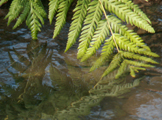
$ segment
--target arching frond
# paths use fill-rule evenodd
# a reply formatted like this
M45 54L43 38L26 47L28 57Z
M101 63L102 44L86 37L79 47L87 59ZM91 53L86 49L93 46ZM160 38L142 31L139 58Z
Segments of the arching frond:
M96 50L98 50L103 42L109 34L109 30L108 25L106 20L103 20L99 22L98 25L98 26L95 32L91 42L90 45L90 46L87 50L86 54L82 57L81 61L85 61L86 60L90 57L95 53L96 53Z
M124 52L120 51L121 55L122 56L126 58L139 60L142 61L148 62L154 64L158 64L158 63L150 58L136 54L129 52Z
M17 20L17 21L14 26L13 29L17 28L26 18L30 10L30 6L29 1L25 1L27 2L24 2L24 9L21 14Z
M144 19L147 20L151 25L151 22L145 13L143 13L143 12L139 7L138 5L133 3L132 0L115 0L121 2L125 4L127 5L125 6L128 6L132 11L136 13Z
M60 32L66 21L67 12L68 12L70 6L73 1L74 0L59 0L58 13L56 16L57 17L55 25L54 33L53 38L55 38Z
M59 0L50 0L49 5L49 11L48 18L50 22L50 24L51 24L54 16L58 8L59 4Z
M132 24L130 25L134 25L147 31L151 33L155 33L154 29L152 28L146 20L140 17L137 13L133 12L130 8L126 6L126 4L119 2L115 0L104 0L104 3L105 9L111 12L112 12L118 16L121 20L126 21L126 22Z
M33 39L37 39L37 35L38 31L41 31L41 29L40 29L42 25L41 25L39 21L41 21L42 24L44 24L44 22L43 18L47 17L46 16L46 13L43 8L34 1L31 0L29 4L30 4L30 11L27 18L26 23L30 30L31 30L31 34Z
M78 59L82 57L86 52L88 47L89 47L90 42L93 36L95 30L97 26L100 19L101 19L102 13L101 6L98 0L96 0L92 1L89 5L88 10L88 14L85 19L84 24L85 25L82 30L80 38L79 42L80 40L80 43L78 49L79 49L78 52L77 57Z
M125 38L127 37L124 37L118 34L114 34L114 36L119 47L121 49L132 52L146 55L156 57L158 57L158 55L152 52L142 48L140 48L137 46L135 46L137 45L131 42L127 39Z
M22 11L24 6L23 7L25 0L21 1L23 0L13 0L9 9L9 11L5 18L5 19L8 18L8 24L7 24L8 26L11 22L12 21L17 17L18 17L18 16L21 12Z
M132 42L136 44L136 46L141 47L145 49L150 50L150 48L145 44L141 38L142 37L138 37L140 36L136 34L138 33L136 33L131 30L127 30L129 29L125 26L127 25L123 25L121 20L120 20L116 17L112 15L108 15L107 17L110 23L111 27L114 32L115 33L119 33L124 36L128 38L126 39L128 39Z
M79 34L80 34L83 22L87 14L87 11L88 5L90 2L90 0L78 0L77 3L77 4L74 10L73 11L75 12L72 19L73 20L71 24L68 36L68 39L65 52L75 43L77 38L78 38Z

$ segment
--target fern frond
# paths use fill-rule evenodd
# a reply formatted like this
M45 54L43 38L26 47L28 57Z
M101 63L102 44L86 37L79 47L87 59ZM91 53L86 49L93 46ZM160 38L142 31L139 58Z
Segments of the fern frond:
M49 11L48 18L50 22L50 24L51 24L54 16L58 8L59 4L59 0L50 0L49 5Z
M79 39L80 43L78 49L79 49L78 52L77 57L78 59L82 57L86 52L88 47L89 47L90 42L93 36L95 30L97 26L100 19L101 19L102 13L101 6L98 0L96 0L92 1L89 5L88 10L88 15L87 15L85 20L84 23L85 26L83 28L81 33L80 40Z
M0 2L0 6L7 2L9 0L1 0Z
M40 29L42 25L40 24L39 19L43 25L44 23L43 17L44 18L46 17L46 13L43 8L34 1L30 1L30 11L27 18L26 23L30 30L31 30L31 34L33 39L37 39L37 35L38 31L41 31L41 29Z
M151 22L147 16L139 7L139 6L133 3L132 0L115 0L118 1L123 2L125 5L129 7L132 11L136 13L144 19L147 20L151 25Z
M147 62L155 64L159 64L158 63L150 58L136 54L129 52L124 52L120 51L122 57L123 56L125 58L134 59Z
M120 18L121 20L126 21L126 22L132 24L130 25L134 25L147 31L151 33L155 33L154 29L150 26L148 22L141 17L130 9L130 8L126 6L126 4L119 2L115 0L104 0L104 3L105 9L111 12L112 12Z
M132 52L146 55L155 57L159 57L157 54L142 48L137 47L136 44L135 44L131 42L127 39L125 38L127 37L124 37L118 34L114 34L114 36L119 47L121 49Z
M58 13L56 16L57 17L55 25L54 33L53 34L53 38L55 38L60 32L66 21L67 12L68 12L70 6L73 1L74 0L59 0Z
M74 10L73 11L75 12L72 19L73 20L71 24L68 36L68 39L66 47L65 52L76 42L76 40L78 37L81 31L82 25L85 18L87 14L87 11L88 5L90 2L90 0L78 0L77 3L77 4Z
M119 66L120 66L120 64L122 60L121 54L119 53L117 53L113 58L113 59L110 64L108 68L106 69L102 75L102 78L111 72Z
M122 25L122 21L120 20L116 17L112 15L108 15L107 17L110 23L111 27L114 32L115 33L119 33L124 36L128 38L126 39L128 39L132 42L136 44L136 46L141 47L145 49L150 50L150 48L145 44L141 38L142 37L138 37L140 36L136 34L138 33L136 33L131 30L127 30L129 29L125 26L127 25Z
M13 0L10 6L9 11L5 18L6 20L8 17L8 21L7 25L9 25L17 16L18 18L18 16L21 12L22 11L24 6L23 7L25 0Z
M153 65L147 64L141 62L128 60L125 60L126 63L132 65L140 67L140 66L143 67L155 67Z
M96 50L98 50L105 39L109 34L109 30L108 25L106 20L101 20L98 24L98 26L95 32L91 42L90 45L90 46L87 50L86 54L82 57L81 62L82 62L86 60L90 57L95 53L96 53Z
M112 53L113 53L115 45L113 40L112 35L109 39L105 40L105 43L102 49L102 51L101 55L93 65L90 70L91 71L93 71L98 68L105 63L105 62Z
M17 20L17 21L14 26L13 29L17 28L26 18L30 10L30 6L28 0L26 3L25 1L25 6L23 11L22 12L22 13Z

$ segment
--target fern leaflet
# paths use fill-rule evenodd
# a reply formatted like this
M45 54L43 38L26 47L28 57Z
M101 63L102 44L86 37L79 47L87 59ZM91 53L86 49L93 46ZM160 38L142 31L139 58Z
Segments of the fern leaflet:
M87 49L88 48L93 35L97 25L98 25L99 20L101 19L102 13L101 6L98 0L95 0L93 1L89 4L88 11L89 9L88 14L85 19L84 24L85 25L82 29L81 35L80 37L80 41L79 39L80 43L78 49L79 49L78 52L77 56L78 60L80 58L86 53Z
M54 16L58 8L59 4L59 0L50 0L49 5L49 11L48 18L50 22L50 24L51 24Z
M68 36L68 39L65 52L75 43L77 38L78 38L79 34L81 31L82 25L85 18L87 14L87 11L88 5L90 1L91 0L78 0L77 3L76 7L73 11L75 12L72 19L73 19L72 23L71 24Z
M55 38L60 32L66 21L66 19L67 13L71 4L73 0L59 0L58 13L56 16L58 18L56 20L54 33L53 38Z
M113 39L111 36L109 39L105 40L105 45L103 46L101 55L93 65L90 70L90 71L94 71L94 70L102 65L103 65L106 60L106 58L107 60L112 53L113 53L115 45L113 41Z

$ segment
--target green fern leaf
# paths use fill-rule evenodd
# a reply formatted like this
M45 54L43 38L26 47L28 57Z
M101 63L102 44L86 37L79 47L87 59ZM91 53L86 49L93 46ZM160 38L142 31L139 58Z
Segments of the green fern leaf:
M50 22L50 24L51 24L54 16L58 8L59 4L59 0L50 0L49 5L49 11L48 18Z
M132 52L146 55L155 57L159 57L159 55L157 55L157 54L142 48L137 47L136 44L135 44L131 42L127 39L125 38L127 37L124 37L118 34L114 34L115 39L120 49L121 49Z
M126 21L126 22L132 24L130 25L134 25L147 31L151 33L155 33L154 29L150 26L148 22L141 17L130 9L130 8L125 5L127 4L122 4L122 3L115 0L108 0L110 1L104 0L104 3L105 9L111 12L112 12L120 18L121 20Z
M140 67L155 67L153 65L147 64L141 62L128 60L125 60L126 63L132 65Z
M28 0L26 3L25 1L25 6L23 11L21 15L19 17L13 28L14 29L18 27L26 18L30 10L30 6Z
M93 36L95 30L97 26L100 19L101 19L102 13L101 6L98 0L96 0L92 1L89 5L88 11L88 15L87 15L85 20L84 23L85 26L83 28L81 33L80 40L79 39L80 43L78 49L79 49L78 52L77 57L78 59L82 57L86 52L88 47L89 47L90 42Z
M151 22L145 13L143 13L143 12L139 7L139 6L133 3L132 0L115 0L121 2L122 2L127 6L134 12L136 13L144 19L147 20L151 25Z
M73 1L74 0L60 0L59 3L58 10L58 14L55 16L57 17L55 25L55 29L53 35L54 33L53 38L54 38L59 34L66 21L67 12L68 12L70 6Z
M109 30L108 25L106 20L103 20L99 22L98 25L98 26L95 32L91 42L90 45L90 46L87 50L86 54L82 57L81 62L85 61L86 60L90 57L95 53L96 53L96 50L98 50L105 39L109 34Z
M9 0L1 0L0 2L0 6L7 2Z
M82 27L83 22L87 14L87 11L88 5L90 1L91 0L78 0L77 3L77 4L74 10L73 11L75 12L72 19L73 19L72 23L71 24L68 36L68 39L65 52L76 42L76 40L78 37Z
M35 2L34 1L30 1L30 13L28 15L26 22L27 25L31 31L31 34L33 39L37 39L37 35L38 31L41 31L41 29L40 29L42 25L40 24L39 19L43 25L44 23L43 17L44 18L46 17L46 13L42 7Z
M128 39L132 42L136 44L136 46L141 47L145 49L150 50L150 48L146 45L145 44L141 38L142 37L138 37L140 36L136 34L138 33L135 33L131 30L127 30L129 29L125 26L127 25L122 25L122 21L120 20L116 17L112 15L108 15L107 17L110 23L112 29L114 33L119 33L124 36L128 38L126 39Z
M108 68L106 69L102 75L102 78L111 72L119 66L120 66L120 64L122 60L121 54L119 53L117 53L113 58L113 59L110 64Z
M93 65L90 70L91 71L93 71L98 68L105 63L105 62L112 53L113 53L115 45L112 37L108 38L110 39L105 40L105 43L102 49L102 51L101 55Z
M122 57L123 56L125 58L134 59L147 62L155 64L159 64L158 63L150 58L136 54L129 52L124 52L120 51Z
M131 66L130 67L130 75L133 77L135 77L135 72Z
M21 1L22 0L13 0L10 6L9 11L5 18L6 20L8 17L8 21L7 25L9 25L17 16L18 18L18 16L21 12L22 11L24 6L23 7L23 2L25 2L25 0Z

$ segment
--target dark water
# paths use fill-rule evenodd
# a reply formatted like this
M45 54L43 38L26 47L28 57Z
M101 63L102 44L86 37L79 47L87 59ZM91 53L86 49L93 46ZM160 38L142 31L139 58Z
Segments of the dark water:
M156 59L160 64L153 68L141 73L134 79L128 75L122 79L131 83L136 79L141 78L140 84L136 87L131 88L129 91L123 92L124 94L116 96L116 94L101 94L103 89L92 89L92 88L97 82L106 66L100 68L100 69L89 74L89 68L98 56L95 56L87 62L81 63L76 59L76 45L66 53L63 51L66 45L69 23L67 23L61 33L56 39L52 40L53 25L48 25L48 22L45 27L43 27L42 31L38 36L39 41L31 41L30 32L24 25L13 31L10 26L6 27L6 22L1 16L0 21L0 120L53 120L57 119L62 120L66 119L69 120L75 120L79 119L84 120L154 120L161 120L162 118L162 64L162 20L161 16L162 12L162 7L160 6L145 9L149 17L155 16L151 20L157 24L153 24L157 33L155 34L151 34L141 33L141 35L145 41L151 48L155 52L161 56ZM108 85L106 89L111 89L114 87ZM91 88L92 91L91 96L88 92ZM111 79L111 75L104 79ZM152 9L158 13L152 12Z

